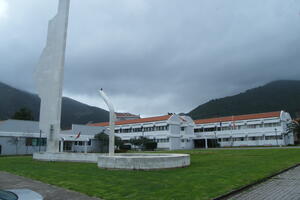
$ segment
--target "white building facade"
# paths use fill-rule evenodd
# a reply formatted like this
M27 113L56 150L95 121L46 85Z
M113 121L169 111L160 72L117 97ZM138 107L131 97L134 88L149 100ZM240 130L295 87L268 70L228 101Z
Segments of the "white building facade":
M39 122L34 121L12 120L6 120L4 121L0 121L0 155L27 155L32 154L36 152L44 152L46 149L47 141L46 134L41 132L39 128ZM96 134L107 131L104 127L92 127L84 125L72 125L72 128L69 130L62 130L58 136L59 140L59 151L76 152L96 152L99 150L99 146L98 142L93 138Z
M126 141L143 136L158 142L158 149L166 149L171 150L200 148L223 147L254 146L267 146L294 145L294 140L293 133L287 133L286 130L287 124L291 122L291 117L288 112L281 111L276 112L272 112L233 116L198 120L193 121L189 116L180 116L175 114L157 117L144 118L133 120L128 120L116 122L116 135ZM108 122L104 123L90 124L92 126L99 126L108 127Z
M193 141L194 137L194 121L190 117L186 116L180 116L176 114L171 114L173 115L168 115L156 117L145 118L130 120L121 121L117 121L115 130L116 136L120 137L123 141L128 141L135 138L144 137L155 140L158 144L157 148L160 149L176 150L177 149L194 149L194 143ZM91 126L99 126L108 127L108 122L105 123L89 124Z
M117 120L115 134L127 143L133 138L145 137L155 140L158 145L158 149L172 150L202 148L221 147L256 146L269 146L290 145L294 145L294 137L293 133L287 133L287 126L291 121L291 117L288 112L280 111L278 112L273 112L253 114L205 119L197 120L193 121L189 116L182 116L175 114L155 117L118 121ZM17 120L7 120L5 121L0 121L0 155L23 155L46 150L46 134L40 132L38 122ZM108 122L102 123L83 125L72 125L71 130L62 130L59 135L60 145L60 151L71 152L102 152L103 150L99 141L95 139L95 135L101 133L108 133Z
M195 135L195 143L196 147L206 147L215 146L212 144L218 144L216 145L222 147L251 146L267 146L290 145L294 144L294 140L293 133L286 133L287 124L291 122L291 117L289 113L282 111L279 112L273 112L254 114L234 116L215 118L207 119L195 120L195 125L194 129Z

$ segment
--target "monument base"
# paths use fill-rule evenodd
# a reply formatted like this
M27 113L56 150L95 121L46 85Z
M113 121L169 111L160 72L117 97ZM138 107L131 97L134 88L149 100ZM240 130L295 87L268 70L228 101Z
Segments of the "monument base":
M82 162L93 163L97 163L98 159L99 156L104 154L96 153L71 153L63 152L55 153L43 152L41 153L34 153L33 155L33 159L43 161L52 161L71 162Z
M71 153L63 152L57 153L44 152L40 153L33 153L33 159L43 161L71 162L96 163L99 168L110 169L138 170L155 170L162 169L179 168L186 167L190 165L190 154L176 154L142 153L131 153L117 154L114 156L110 156L106 154L94 153Z
M145 153L133 153L129 154L125 153L126 154L117 154L114 156L102 155L98 157L98 167L108 169L115 169L138 170L149 170L162 169L179 168L186 167L190 165L190 154L167 154Z

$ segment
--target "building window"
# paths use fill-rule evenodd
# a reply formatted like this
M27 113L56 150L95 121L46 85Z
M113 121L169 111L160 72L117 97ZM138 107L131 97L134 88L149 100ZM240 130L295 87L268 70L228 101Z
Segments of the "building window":
M32 138L26 138L26 146L32 146Z
M268 140L280 140L284 138L280 135L276 135L278 136L266 136L265 139Z
M277 123L266 123L265 122L264 127L276 127L281 126L281 123L279 122Z
M157 126L155 127L156 131L163 131L168 130L168 126Z
M253 129L256 128L256 125L247 125L248 130L249 129Z
M26 138L25 145L28 146L46 146L46 140L47 142L46 138Z
M169 142L169 138L165 138L163 139L156 139L156 142L161 143L168 143Z
M236 137L238 138L233 138L233 141L244 141L244 137Z

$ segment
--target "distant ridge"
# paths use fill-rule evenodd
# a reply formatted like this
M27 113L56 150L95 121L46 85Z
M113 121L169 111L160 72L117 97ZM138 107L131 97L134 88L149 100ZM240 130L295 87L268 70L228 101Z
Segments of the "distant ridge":
M0 120L5 120L11 118L15 112L19 110L20 108L25 107L31 110L34 116L34 120L38 121L39 117L39 113L40 99L37 95L26 92L15 88L1 82L0 83ZM62 128L67 129L65 128L70 128L72 123L75 124L85 124L89 122L103 122L108 121L108 112L105 110L87 105L74 100L70 98L64 97L62 103Z
M284 110L290 113L294 119L296 113L300 112L300 80L281 80L271 82L263 86L248 90L244 92L237 95L231 96L210 101L204 104L199 106L193 110L188 114L194 119L201 119L217 117L222 117L226 116L248 114L268 112Z

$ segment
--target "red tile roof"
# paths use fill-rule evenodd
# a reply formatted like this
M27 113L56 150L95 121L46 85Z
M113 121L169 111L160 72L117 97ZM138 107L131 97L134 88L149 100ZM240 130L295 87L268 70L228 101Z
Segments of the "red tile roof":
M152 122L168 120L171 116L172 115L164 115L166 116L161 116L145 118L138 119L126 120L122 121L118 121L117 120L116 125L118 125L132 124L141 123ZM86 124L89 126L109 126L109 122L102 122L104 123Z
M276 111L278 112L269 112L265 113L251 114L244 115L230 116L215 118L203 119L195 120L195 124L204 124L209 123L226 122L230 121L247 120L254 119L265 118L280 117L280 111Z
M116 113L116 116L119 117L139 117L139 115L135 115L130 113Z

